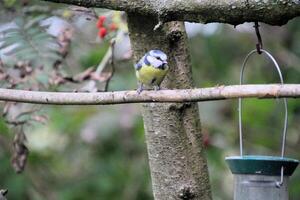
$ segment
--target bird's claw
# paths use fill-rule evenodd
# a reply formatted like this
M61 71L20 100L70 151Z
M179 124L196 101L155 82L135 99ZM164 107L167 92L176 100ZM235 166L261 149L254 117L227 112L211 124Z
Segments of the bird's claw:
M137 91L137 92L139 95L142 91L142 89L138 88Z
M154 90L157 91L161 89L160 86L156 85L158 86L154 86Z
M140 85L137 90L137 93L140 94L143 90L143 88L144 90L143 85Z

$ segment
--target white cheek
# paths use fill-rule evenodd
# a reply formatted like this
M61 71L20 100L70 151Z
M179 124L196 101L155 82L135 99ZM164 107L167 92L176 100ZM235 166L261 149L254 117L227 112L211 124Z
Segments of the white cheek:
M162 61L156 60L153 62L153 66L156 67L158 67L162 65L164 63Z
M163 62L151 56L148 56L147 58L151 65L152 65L157 68L158 67L162 65L163 63Z

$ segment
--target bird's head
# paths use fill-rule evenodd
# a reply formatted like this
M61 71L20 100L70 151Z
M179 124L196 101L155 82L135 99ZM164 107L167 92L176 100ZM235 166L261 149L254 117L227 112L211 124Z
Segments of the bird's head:
M166 68L168 62L167 61L167 55L163 52L160 50L151 50L147 53L147 57L146 55L145 59L148 63L156 68L165 69L165 66Z

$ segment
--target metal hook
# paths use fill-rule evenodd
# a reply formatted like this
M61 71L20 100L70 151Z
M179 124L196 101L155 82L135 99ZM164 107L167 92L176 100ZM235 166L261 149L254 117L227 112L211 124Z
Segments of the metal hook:
M281 170L281 174L280 181L276 181L275 186L278 188L280 188L283 184L284 168L282 165Z
M256 45L256 49L258 53L258 54L262 54L263 45L261 36L259 30L259 26L258 22L255 22L254 28L255 28L256 35L258 40L258 43Z
M285 146L287 127L288 119L287 102L286 98L283 98L285 112L284 125L282 138L282 142L281 157L283 157L285 152ZM238 104L239 122L239 127L240 147L240 156L243 156L243 144L242 125L242 100L240 97L238 100ZM273 63L274 64L279 75L280 81L282 85L284 83L282 75L280 68L278 64L271 54L265 50L261 49L261 52L265 54ZM243 63L240 74L240 85L244 84L243 83L243 79L244 71L246 64L248 60L254 53L258 53L257 50L252 50L246 57Z

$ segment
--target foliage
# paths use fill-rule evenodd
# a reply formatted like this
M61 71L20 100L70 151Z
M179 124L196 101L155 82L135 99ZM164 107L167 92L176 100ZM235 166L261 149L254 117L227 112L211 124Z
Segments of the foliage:
M14 25L12 25L0 33L3 36L0 40L0 51L6 49L5 56L13 57L14 63L15 64L20 61L28 61L35 62L35 65L42 63L46 66L52 66L55 61L63 59L59 53L60 48L58 43L56 39L45 31L45 27L40 26L41 21L47 17L42 15L29 20L21 18L16 19Z

